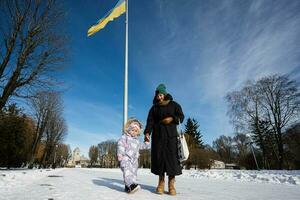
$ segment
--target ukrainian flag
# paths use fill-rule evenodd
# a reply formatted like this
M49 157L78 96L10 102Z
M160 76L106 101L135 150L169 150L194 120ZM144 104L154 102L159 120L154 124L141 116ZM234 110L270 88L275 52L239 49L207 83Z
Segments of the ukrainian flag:
M125 0L119 0L119 1L114 8L109 11L103 18L98 21L98 23L90 28L89 28L88 32L88 36L90 36L97 32L105 27L108 22L112 21L116 18L123 14L125 11L126 13Z

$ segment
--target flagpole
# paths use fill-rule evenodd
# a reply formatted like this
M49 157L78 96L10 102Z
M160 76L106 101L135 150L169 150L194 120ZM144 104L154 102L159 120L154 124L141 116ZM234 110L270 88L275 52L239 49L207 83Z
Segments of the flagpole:
M124 94L123 117L123 127L127 121L128 111L128 0L125 0L126 14L125 24L126 28L125 32L125 60L124 77Z

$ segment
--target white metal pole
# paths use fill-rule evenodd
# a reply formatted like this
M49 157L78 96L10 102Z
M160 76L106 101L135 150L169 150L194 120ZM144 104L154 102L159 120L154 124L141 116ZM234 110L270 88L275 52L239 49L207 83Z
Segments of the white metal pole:
M246 135L249 139L250 143L250 148L254 158L257 169L258 170L260 170L258 164L255 154L254 150L253 149L253 145L252 147L253 142L250 134L246 134Z
M124 94L123 117L123 128L127 121L128 111L128 0L125 0L126 12L126 17L125 24L126 28L125 43L125 61L124 78Z
M251 141L250 146L251 150L254 158L257 169L258 170L260 170L258 165L256 157L253 149L252 143Z

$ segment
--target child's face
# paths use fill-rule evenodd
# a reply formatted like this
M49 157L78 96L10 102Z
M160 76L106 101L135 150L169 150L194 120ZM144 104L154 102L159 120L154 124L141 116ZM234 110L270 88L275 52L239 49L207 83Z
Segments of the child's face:
M136 137L139 133L139 129L138 128L134 128L129 131L131 132L129 132L132 137Z

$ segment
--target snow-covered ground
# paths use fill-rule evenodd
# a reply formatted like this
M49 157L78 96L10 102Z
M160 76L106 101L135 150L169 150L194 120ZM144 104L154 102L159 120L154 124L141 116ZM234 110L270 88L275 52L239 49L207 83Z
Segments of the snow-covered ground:
M270 183L279 184L296 185L300 186L300 171L298 170L291 171L285 170L262 170L258 171L254 170L199 170L186 170L185 172L184 170L184 175L197 178L211 178L221 180L230 180L242 182Z
M157 182L157 176L152 175L148 169L140 169L138 172L138 180L142 189L133 194L127 194L123 192L124 188L120 169L92 169L78 168L72 169L64 168L66 169L44 170L0 170L0 199L11 200L25 199L32 200L59 200L90 200L116 200L131 199L148 200L176 199L193 200L253 200L300 200L300 171L255 171L233 170L184 170L183 175L176 177L177 196L160 195L154 193Z

